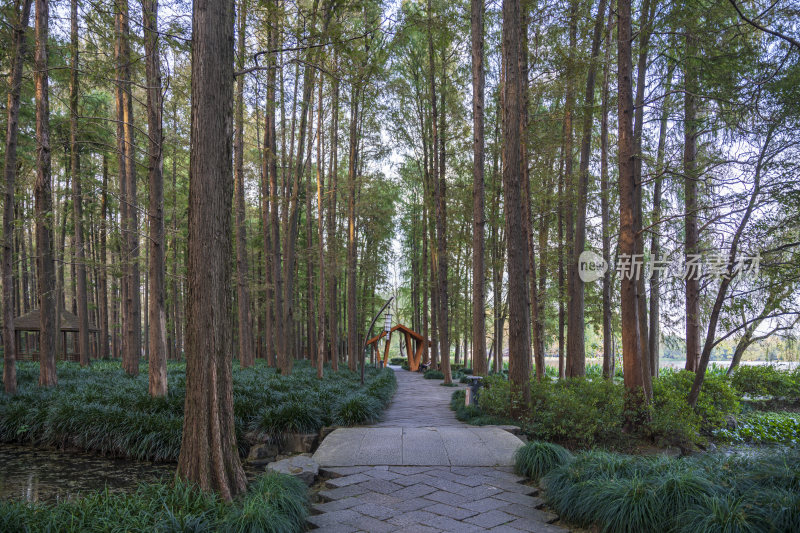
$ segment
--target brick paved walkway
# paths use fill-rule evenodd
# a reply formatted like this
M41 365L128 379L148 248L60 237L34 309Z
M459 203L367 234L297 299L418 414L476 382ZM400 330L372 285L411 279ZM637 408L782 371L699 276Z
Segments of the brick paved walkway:
M524 479L514 474L508 460L504 460L504 466L455 466L449 455L441 450L418 450L421 456L443 458L437 461L418 461L422 466L405 466L403 462L388 464L369 463L369 456L356 466L333 466L325 463L324 442L314 457L320 460L321 472L327 479L317 498L323 502L315 504L308 522L320 532L424 532L519 531L548 533L565 532L565 528L552 524L558 516L540 509L543 505L535 487L522 484ZM458 422L449 408L450 397L454 389L440 386L440 380L425 380L419 375L397 369L398 390L382 421L374 428L375 436L391 437L392 427L404 432L429 430L446 435L461 428L468 433L475 429ZM500 448L507 446L509 434L503 432L504 438L497 441ZM337 447L346 451L348 444L343 436ZM357 446L353 457L366 457ZM390 442L385 442L387 450L394 445ZM362 433L371 431L366 428L358 428ZM475 447L466 442L465 449Z

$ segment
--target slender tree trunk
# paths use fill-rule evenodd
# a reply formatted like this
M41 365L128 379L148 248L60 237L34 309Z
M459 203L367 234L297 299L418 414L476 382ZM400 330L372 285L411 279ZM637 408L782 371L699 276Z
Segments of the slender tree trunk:
M277 92L276 81L278 66L277 54L269 54L269 67L267 82L267 106L266 110L267 126L265 133L268 140L265 146L266 158L269 167L270 199L269 205L271 222L269 226L271 231L271 242L273 249L271 258L273 270L272 278L273 308L272 314L276 365L286 357L289 348L283 314L283 295L279 205L276 117L277 113ZM277 25L279 18L279 0L275 0L270 7L270 31L269 40L271 49L277 49L280 45L280 32Z
M524 233L518 230L522 227L521 182L523 160L520 143L520 126L525 76L520 72L521 36L521 13L520 0L503 0L503 62L505 73L505 83L503 87L503 179L508 265L509 337L509 377L513 398L511 409L514 414L522 413L530 402L529 373L529 363L531 355L528 285L525 275L527 271L527 250Z
M81 366L87 366L89 362L89 330L88 305L83 225L83 206L80 171L80 157L78 141L78 40L78 0L71 0L70 5L71 18L70 47L71 51L70 70L70 92L69 96L70 110L70 172L72 176L74 245L74 259L75 263L78 328L78 346Z
M323 157L322 151L323 145L323 82L321 78L318 89L317 138L317 157L316 184L318 231L317 230L318 246L319 273L318 314L320 322L317 329L317 377L322 379L325 357L325 309L326 305L325 296L325 251L324 247L323 194L324 180ZM311 216L310 211L307 216Z
M634 121L634 147L635 211L636 253L638 257L644 257L643 218L642 198L643 194L642 161L642 135L644 115L644 104L649 40L651 31L650 22L654 15L657 2L651 4L651 0L644 0L641 7L638 36L639 40L639 50L637 70L636 92L634 106L635 110ZM641 358L644 376L643 375L645 393L648 399L652 397L651 360L649 351L648 308L647 304L645 276L640 274L637 278L637 294Z
M697 170L697 138L698 134L697 113L697 72L694 64L696 51L695 40L691 29L687 27L685 48L684 75L684 143L683 165L684 170L685 232L685 257L687 265L687 274L685 278L686 320L686 370L697 371L700 355L700 282L696 270L688 265L698 263L699 245L697 184L699 177Z
M328 315L331 367L334 372L338 371L339 352L338 348L339 340L338 331L339 323L336 305L337 297L337 260L338 242L336 234L336 208L338 189L338 124L339 102L339 79L334 77L332 81L332 92L329 179L330 180L329 191L327 227L328 265L330 273L328 283L328 302L329 306ZM334 70L338 60L334 55Z
M439 176L435 189L436 201L436 224L438 271L439 328L439 342L444 380L444 384L450 384L452 380L450 366L450 334L448 275L447 226L446 196L445 135L446 122L445 95L445 89L444 85L446 68L444 56L442 58L442 75L443 85L441 89L440 135Z
M664 99L662 105L658 142L656 168L657 173L654 182L652 221L653 226L651 238L650 255L651 261L660 261L660 244L659 240L662 196L662 185L664 173L664 163L669 105L669 96L673 71L670 66L666 78ZM660 357L660 269L653 269L649 282L650 286L648 350L648 356L650 360L650 370L652 378L659 375Z
M233 49L234 1L195 0L193 5L192 116L189 207L187 338L186 393L183 435L177 476L197 484L202 490L216 490L225 502L246 490L246 478L239 459L235 433L232 394L231 354L229 348L231 326L230 269L230 239L218 237L230 235L233 180L231 165L232 151L234 53Z
M13 38L13 48L7 107L7 127L4 170L5 176L5 187L3 221L3 254L2 275L3 297L3 335L4 367L3 380L6 394L11 395L15 394L17 389L16 368L16 357L17 351L14 324L14 290L15 282L13 274L14 218L15 181L17 168L17 143L19 127L18 123L23 65L26 52L26 31L28 27L32 0L17 0L14 12L16 16ZM17 298L18 303L23 298Z
M605 62L603 72L603 78L601 120L601 168L600 175L602 243L602 252L604 261L607 266L603 276L602 295L603 351L603 377L610 380L613 373L612 321L611 300L612 284L610 266L610 222L609 210L611 189L609 185L608 158L608 120L610 93L609 84L611 61L611 43L610 39L613 28L614 14L614 6L612 1L609 7L607 30L605 44Z
M566 281L566 322L567 332L565 362L565 376L572 377L581 375L578 367L585 366L580 364L580 353L571 352L576 343L569 339L575 335L583 336L583 332L577 332L581 325L571 322L576 312L573 294L576 292L575 283L577 276L571 275L575 270L572 264L575 236L576 181L573 170L574 159L573 154L573 123L576 104L576 89L577 81L576 64L578 13L578 0L571 0L569 15L569 49L566 68L566 88L564 130L566 136L564 153L565 161L564 184L562 191L561 210L566 250L559 250L561 262L567 261L561 268ZM582 344L579 350L584 350Z
M635 180L634 167L633 112L631 36L631 0L618 0L618 68L619 100L618 107L619 125L618 129L619 147L618 155L619 160L620 229L619 246L620 256L628 258L632 260L636 250L635 214ZM644 400L644 378L641 357L637 298L636 289L635 268L629 267L621 272L621 320L624 376L628 413L625 428L630 431L638 426L638 410Z
M48 45L49 0L36 0L35 33L35 71L34 75L36 115L36 177L34 189L35 203L38 292L40 315L39 350L40 373L39 386L57 386L56 365L56 348L58 303L55 282L55 269L53 251L51 156L49 118Z
M237 302L239 334L238 339L239 360L242 367L248 367L254 365L253 341L250 323L250 302L247 284L248 278L248 269L245 203L244 196L244 169L243 165L244 155L244 95L245 75L238 75L236 82L235 141L234 151L236 240L237 294ZM245 35L248 10L248 0L240 0L238 8L237 53L237 70L243 70L245 57Z
M577 193L575 199L575 227L571 260L569 264L569 305L567 349L570 360L570 376L585 376L585 362L586 357L584 332L585 328L584 315L585 304L584 299L584 282L580 279L578 269L579 259L586 246L586 214L589 183L589 169L594 112L594 100L596 73L596 61L599 56L605 12L606 0L600 0L594 26L584 102L583 125L578 176Z
M141 346L140 289L139 285L137 187L135 151L133 123L133 104L131 90L130 69L129 18L128 0L116 0L116 21L117 41L116 46L117 72L118 152L120 171L120 212L123 247L122 314L122 349L123 369L130 375L138 375L139 368L138 362Z
M109 358L109 321L107 247L108 209L108 160L106 152L103 152L102 161L101 217L100 226L100 248L99 252L100 256L98 276L99 306L100 346L98 356L103 359Z
M703 385L712 350L715 346L716 330L724 302L726 298L733 276L729 274L721 277L715 300L708 321L708 327L700 358L691 389L687 398L687 402L691 408L695 408ZM747 207L732 238L728 258L727 265L736 265L739 242L744 231L754 210L761 191L760 185L762 176L763 164L776 127L774 123L769 127L759 153L755 169L754 182Z
M167 375L165 289L164 210L163 185L163 144L162 113L163 109L157 23L158 13L158 0L142 0L142 6L145 41L149 151L149 262L148 285L149 290L148 303L149 391L152 397L166 396L168 391Z
M355 225L356 221L356 175L358 159L358 147L357 130L360 94L360 88L357 80L353 80L351 88L351 109L349 137L348 188L348 232L347 255L347 306L348 328L348 367L351 371L355 371L359 353L361 348L358 344L356 265L357 259L357 238Z

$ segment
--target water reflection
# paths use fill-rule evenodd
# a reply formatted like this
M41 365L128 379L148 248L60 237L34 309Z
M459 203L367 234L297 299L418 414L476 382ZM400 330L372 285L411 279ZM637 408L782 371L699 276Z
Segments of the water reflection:
M0 499L19 499L32 502L54 502L75 497L79 494L108 487L112 491L133 491L140 482L168 481L174 476L176 464L158 464L100 457L84 453L59 451L4 444L0 444Z

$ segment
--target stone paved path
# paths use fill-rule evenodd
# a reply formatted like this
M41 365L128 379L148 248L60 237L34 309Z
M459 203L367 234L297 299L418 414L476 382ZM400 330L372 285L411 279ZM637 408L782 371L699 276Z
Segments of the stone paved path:
M371 427L338 429L328 436L314 455L326 480L318 496L322 502L314 505L308 525L322 532L423 532L520 531L550 533L565 532L565 528L552 524L558 516L540 509L543 503L536 488L521 483L524 479L513 474L511 463L513 452L521 443L518 438L498 428L476 428L457 421L449 407L450 396L455 389L440 386L440 380L424 380L421 375L397 369L398 390L382 421Z

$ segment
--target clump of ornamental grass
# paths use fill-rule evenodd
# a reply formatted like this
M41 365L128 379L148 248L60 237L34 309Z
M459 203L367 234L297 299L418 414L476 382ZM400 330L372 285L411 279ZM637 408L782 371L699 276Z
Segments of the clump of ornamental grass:
M202 491L192 484L178 480L171 483L141 484L134 493L116 493L106 490L89 493L81 498L52 504L28 503L17 501L0 501L0 531L12 533L20 532L57 531L67 533L98 533L112 531L205 532L229 531L238 533L253 532L290 533L303 531L307 514L308 494L305 485L294 477L270 472L261 476L250 485L247 493L230 503L222 502L216 494Z
M572 458L572 454L566 449L556 444L540 441L532 441L519 448L515 453L515 472L520 475L527 477L537 482L540 478L548 473L552 470L569 462Z
M334 422L338 425L354 425L368 423L375 421L380 417L381 407L379 401L374 398L361 393L357 393L349 396L339 403L334 412Z

